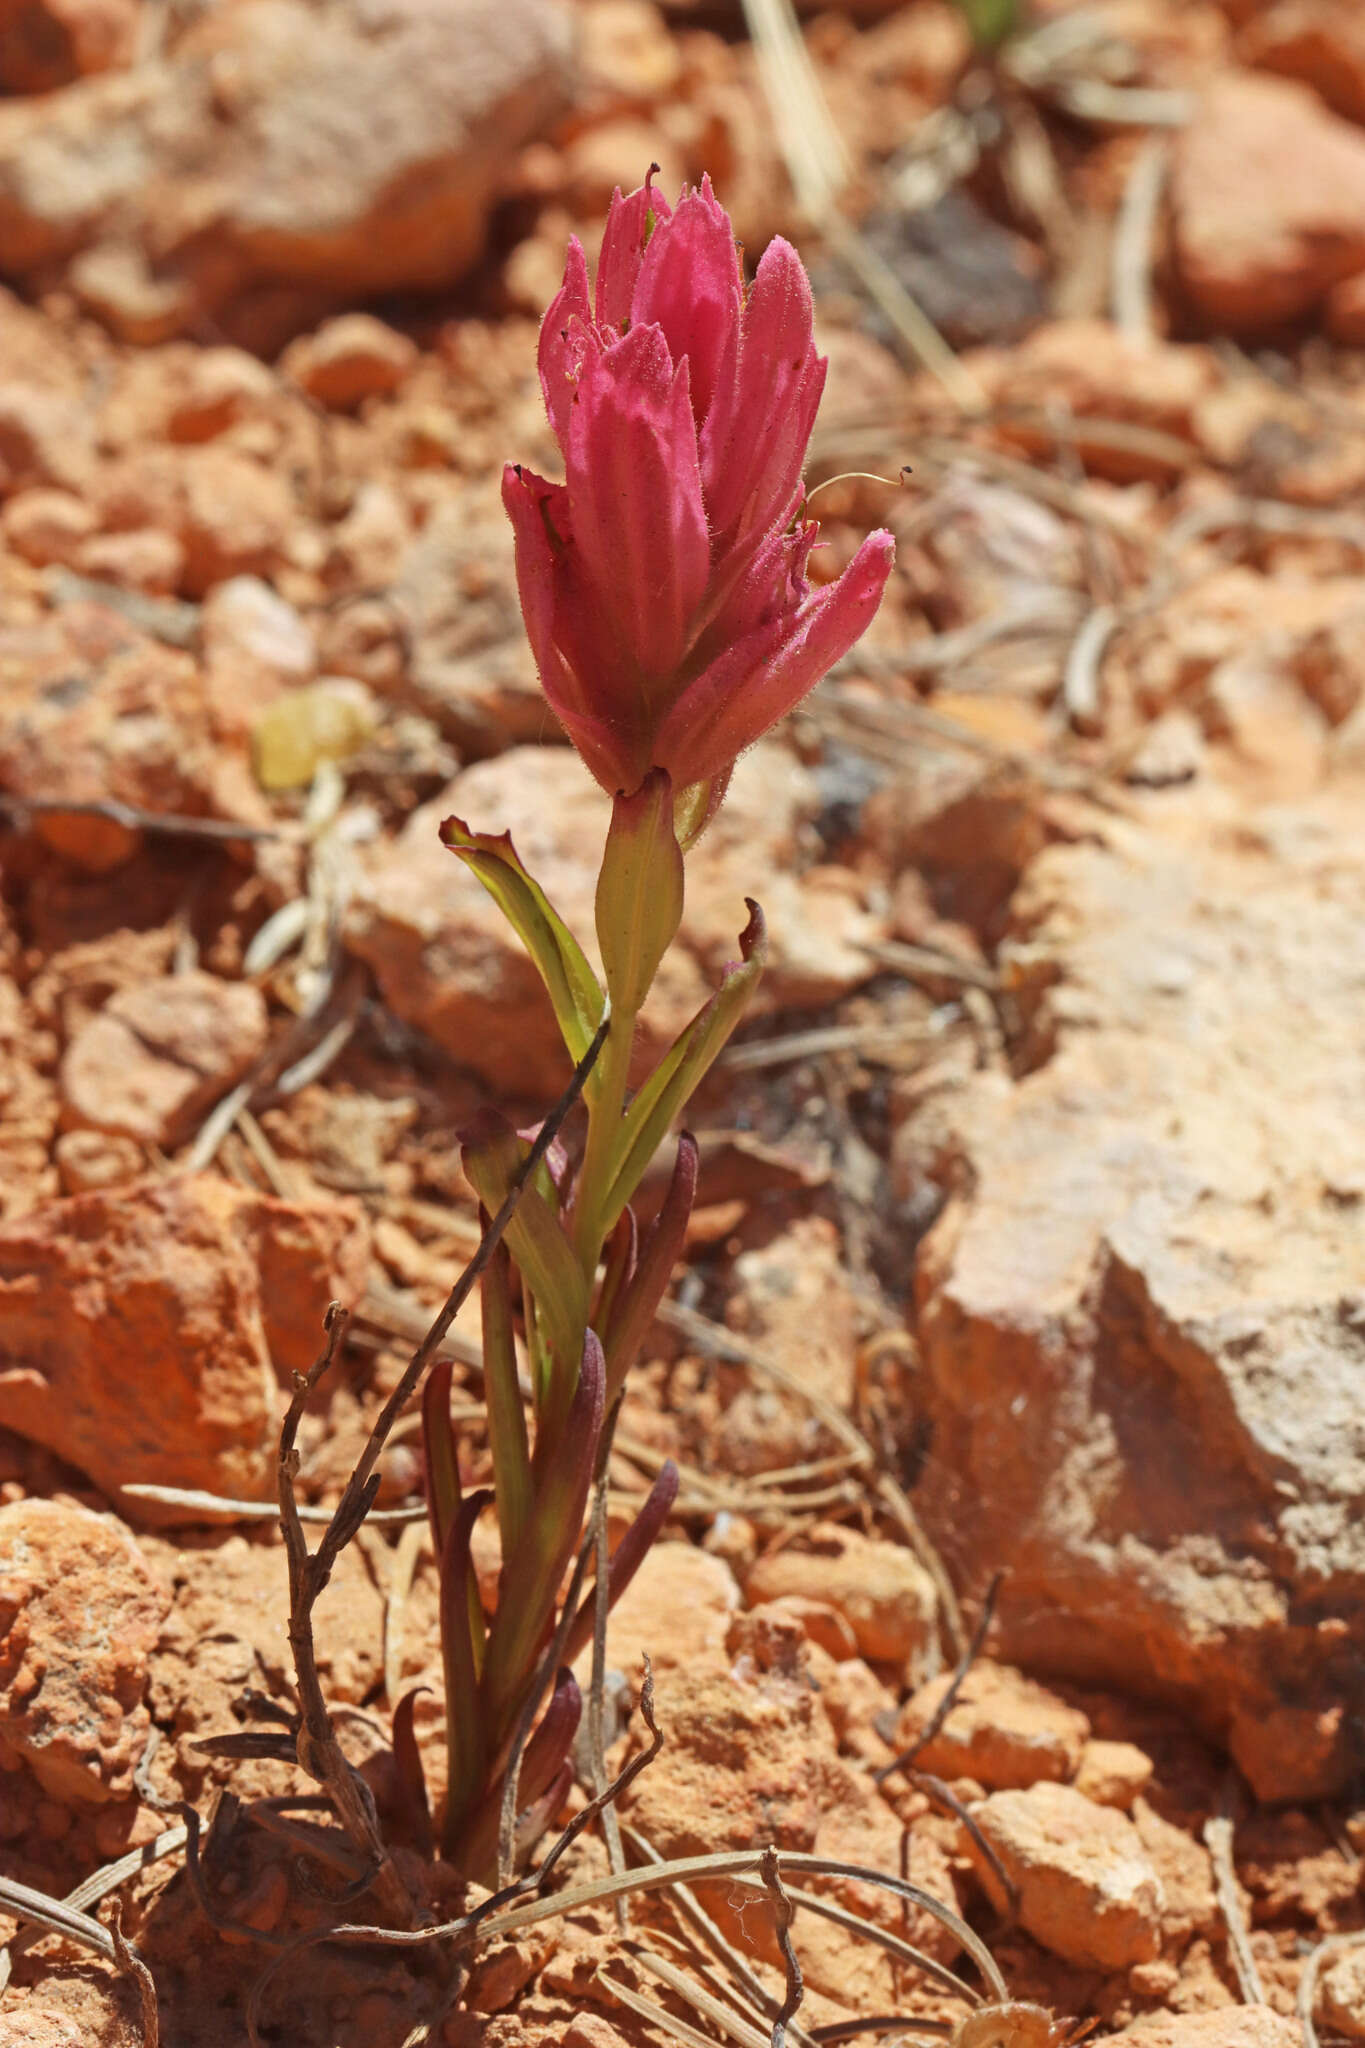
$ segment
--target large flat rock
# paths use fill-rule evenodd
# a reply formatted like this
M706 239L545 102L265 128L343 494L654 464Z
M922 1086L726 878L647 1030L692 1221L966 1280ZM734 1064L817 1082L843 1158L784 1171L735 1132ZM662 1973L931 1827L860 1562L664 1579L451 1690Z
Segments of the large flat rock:
M1002 960L1019 1000L1018 1079L987 1073L905 1124L898 1142L902 1182L930 1173L955 1191L920 1251L916 1293L933 1443L922 1491L930 1522L969 1583L1004 1565L1003 1653L1031 1666L1142 1686L1182 1702L1231 1752L1263 1798L1309 1798L1340 1786L1353 1766L1365 1613L1365 820L1359 784L1337 783L1300 804L1239 813L1165 809L1162 830L1096 817L1094 837L1043 851L1016 894Z

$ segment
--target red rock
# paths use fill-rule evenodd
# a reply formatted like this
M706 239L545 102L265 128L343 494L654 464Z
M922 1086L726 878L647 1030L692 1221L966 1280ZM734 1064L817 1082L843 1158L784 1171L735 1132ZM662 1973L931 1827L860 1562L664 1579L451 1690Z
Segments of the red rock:
M90 435L88 416L73 393L17 378L12 372L0 386L0 494L43 484L76 491L89 479Z
M1359 795L1349 783L1224 828L1225 800L1190 796L1183 828L1151 833L1135 820L1099 844L1053 847L1036 858L1014 899L1000 961L1019 1006L1018 1082L985 1077L923 1103L894 1141L912 1187L916 1161L951 1159L959 1194L919 1246L916 1278L921 1397L934 1448L916 1498L931 1530L952 1543L967 1583L1011 1559L998 1620L1001 1653L1021 1664L1158 1691L1235 1750L1261 1799L1319 1798L1354 1768L1338 1710L1365 1642L1365 1551L1356 1503L1365 1480L1356 1422L1362 1357L1357 1302L1365 1259L1358 1006L1365 844ZM1341 1630L1318 1628L1316 1600L1327 1573Z
M990 1789L1024 1788L1041 1780L1066 1781L1076 1773L1089 1735L1088 1718L1016 1670L979 1658L968 1674L942 1728L917 1756L917 1766L946 1779L971 1778ZM897 1752L914 1742L929 1722L952 1681L946 1673L919 1688L902 1711L893 1737Z
M317 651L313 633L297 610L257 576L235 576L216 586L205 599L201 613L201 638L209 697L218 732L241 739L249 733L258 715L285 689L307 683L317 672Z
M1097 1804L1128 1810L1150 1782L1154 1768L1153 1761L1132 1743L1091 1738L1086 1742L1073 1781L1076 1789Z
M0 105L0 268L23 276L96 257L96 286L120 325L161 317L183 328L207 314L232 338L272 350L329 306L401 288L446 288L477 257L509 163L562 97L569 36L567 19L543 0L504 0L457 8L390 0L379 13L352 0L321 15L300 0L246 0L200 18L132 72L81 81L42 103Z
M1174 260L1183 289L1200 318L1234 333L1259 333L1310 312L1336 283L1365 268L1365 135L1326 110L1304 86L1263 75L1228 73L1210 85L1196 114L1175 140L1170 182Z
M242 420L261 412L277 392L276 378L266 366L245 351L229 347L197 348L186 366L184 380L168 406L164 428L169 440L186 445L214 439Z
M30 1997L20 2009L0 2014L0 2048L90 2048L90 2042L68 2015L49 2005L35 2005Z
M141 984L118 993L77 1035L63 1057L59 1083L70 1120L171 1151L192 1136L213 1104L249 1071L264 1051L268 1036L266 1001L251 983L230 982L198 970Z
M314 399L331 411L352 411L366 399L390 395L399 389L417 363L417 349L410 339L369 314L351 312L328 321L314 333L300 338L284 353L281 370Z
M46 1203L0 1230L0 1302L4 1334L0 1357L0 1423L55 1450L113 1496L129 1480L204 1489L235 1497L268 1498L279 1409L278 1374L306 1367L319 1348L322 1316L330 1298L354 1303L365 1283L368 1238L356 1208L344 1202L287 1203L261 1197L211 1176L149 1181ZM175 1512L126 1501L122 1510L142 1521L175 1520Z
M0 7L0 90L17 94L46 94L78 77L128 65L134 60L140 15L138 0L5 0Z
M1323 1970L1319 1979L1315 2015L1319 2022L1355 2040L1365 2039L1365 1949L1356 1948L1340 1955Z
M42 567L57 563L71 565L77 560L81 546L95 530L98 521L92 508L72 492L45 488L33 488L19 492L5 504L2 523L5 540L14 551L25 560Z
M644 1654L648 1653L657 1674L723 1660L728 1627L740 1603L739 1588L727 1564L687 1542L656 1542L609 1617L608 1660L635 1682L641 1674ZM590 1675L591 1649L582 1654L578 1667L581 1679Z
M1144 2015L1111 2039L1125 2043L1125 2048L1303 2048L1303 2030L1298 2021L1273 2010L1269 2005L1221 2006L1213 2010L1184 2013L1159 2012Z
M0 1747L24 1760L53 1799L98 1803L128 1795L152 1725L143 1699L150 1656L169 1602L149 1572L131 1537L116 1519L57 1502L25 1500L0 1508Z
M286 478L251 459L212 443L188 450L181 460L180 478L183 490L177 536L186 552L182 587L189 596L203 596L215 583L243 574L264 575L279 562L288 532L298 513Z
M831 1607L849 1623L862 1656L873 1662L906 1663L921 1659L933 1638L937 1605L931 1580L907 1549L834 1524L817 1523L802 1532L788 1547L760 1556L745 1579L744 1594L750 1605L778 1600L795 1593Z
M735 1261L726 1322L749 1342L783 1361L809 1393L845 1408L853 1399L859 1304L845 1273L840 1235L826 1218L807 1217ZM798 1397L761 1380L745 1384L729 1399L711 1440L711 1454L720 1469L746 1476L819 1457L835 1447L812 1408Z
M77 1129L64 1132L55 1140L54 1155L63 1194L74 1195L119 1185L136 1178L146 1169L147 1161L143 1148L130 1138L112 1135L102 1131Z
M1019 1924L1043 1946L1071 1963L1114 1971L1155 1958L1160 1946L1161 1885L1132 1823L1113 1809L1096 1806L1068 1786L1039 1782L1026 1791L998 1791L971 1809L972 1817L1019 1890ZM994 1886L983 1858L971 1850L988 1890Z
M1275 0L1252 17L1239 39L1238 54L1245 62L1304 82L1334 111L1358 123L1365 123L1365 24L1352 0Z
M95 535L82 546L75 565L83 576L119 587L152 595L168 595L179 589L184 575L186 553L181 542L172 534L149 528Z
M1196 406L1219 379L1214 359L1206 348L1157 340L1134 340L1103 319L1049 321L999 360L991 391L998 405L1033 408L1040 413L1059 405L1074 418L1078 449L1088 471L1123 482L1144 476L1167 481L1180 465L1171 455L1143 449L1137 436L1129 445L1110 445L1101 433L1088 438L1084 423L1089 420L1126 423L1174 437L1187 438ZM1032 426L1006 419L1003 429L1010 439L1034 452L1053 445L1046 425Z
M1324 323L1328 333L1335 340L1348 347L1365 346L1365 271L1345 279L1330 290L1325 303Z

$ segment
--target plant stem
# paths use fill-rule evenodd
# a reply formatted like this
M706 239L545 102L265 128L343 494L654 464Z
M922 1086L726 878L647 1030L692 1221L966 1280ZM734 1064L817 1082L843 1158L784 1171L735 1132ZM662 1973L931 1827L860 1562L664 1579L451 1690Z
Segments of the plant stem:
M637 1013L614 1013L598 1065L598 1091L590 1106L588 1136L574 1204L573 1232L575 1252L590 1286L596 1272L604 1240L603 1211L617 1165L616 1149L624 1108Z

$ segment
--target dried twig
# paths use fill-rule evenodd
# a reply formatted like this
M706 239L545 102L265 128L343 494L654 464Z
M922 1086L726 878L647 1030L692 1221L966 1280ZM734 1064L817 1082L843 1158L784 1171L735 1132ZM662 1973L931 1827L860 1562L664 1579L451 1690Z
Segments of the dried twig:
M962 1826L999 1885L1006 1902L1006 1911L1010 1920L1017 1919L1020 1902L1018 1885L971 1813L948 1784L933 1774L908 1768L906 1774L912 1787L923 1792L933 1806L957 1821Z
M787 2026L799 2008L803 1993L802 1973L791 1942L790 1933L795 1909L782 1884L777 1853L770 1844L764 1851L759 1872L772 1905L775 1930L784 1965L786 1988L783 2002L773 2021L770 2048L785 2048Z
M907 1769L941 1730L958 1698L961 1688L980 1653L993 1618L1003 1572L997 1571L989 1583L975 1628L943 1695L925 1727L907 1747L874 1773L874 1782L880 1786L895 1772Z
M252 825L229 820L146 811L114 799L83 800L37 797L0 791L0 813L22 822L27 817L53 814L91 816L112 822L128 830L213 841L262 842L297 836L288 827Z
M1226 1781L1220 1794L1219 1811L1205 1820L1203 1838L1211 1860L1219 1906L1227 1932L1229 1950L1244 2005L1263 2005L1267 2002L1257 1966L1251 1950L1234 1864L1234 1825L1231 1812L1230 1786Z
M160 2035L158 2006L155 1985L150 1971L131 1943L127 1941L122 1932L122 1901L115 1900L111 1913L111 1935L116 1963L121 1973L132 1978L138 1994L145 2048L159 2048Z
M734 1982L756 2011L770 2022L775 2003L743 1955L724 1936L687 1885L679 1881L669 1891L669 1902L682 1920L705 1944L729 1972ZM622 1832L637 1855L649 1863L658 1864L664 1860L638 1828L624 1823ZM809 2048L813 2036L794 2023L789 2024L789 2040L798 2048Z

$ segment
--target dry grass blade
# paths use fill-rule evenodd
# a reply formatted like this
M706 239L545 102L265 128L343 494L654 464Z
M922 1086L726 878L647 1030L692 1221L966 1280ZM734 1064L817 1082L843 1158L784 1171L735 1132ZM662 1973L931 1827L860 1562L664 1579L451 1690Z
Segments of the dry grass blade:
M680 1919L697 1935L725 1969L753 2010L766 2017L771 2013L773 2001L747 1960L724 1936L688 1886L680 1882L671 1888L668 1901ZM648 1862L657 1864L663 1861L649 1840L638 1829L623 1823L622 1832L636 1854ZM789 2029L789 2039L799 2048L811 2048L812 2036L794 2023Z
M543 1920L597 1902L608 1902L623 1892L663 1889L681 1880L688 1885L711 1879L742 1879L761 1887L762 1851L746 1850L676 1860L606 1877L543 1900L535 1901L482 1921L480 1930L485 1937L513 1933ZM1008 1988L991 1954L974 1930L935 1895L882 1871L805 1852L783 1852L780 1865L784 1874L836 1877L883 1889L919 1908L950 1930L981 1971L995 2002L1008 2003ZM909 1945L823 1898L803 1892L793 1892L797 1903L863 1931L868 1938L903 1955ZM968 1999L979 2001L979 1996L944 1966L912 1950L909 1958Z
M279 1514L279 1503L236 1499L197 1489L183 1489L153 1484L127 1483L118 1489L126 1497L182 1508L195 1517L226 1518L237 1520L276 1520ZM372 1511L367 1519L372 1526L402 1527L415 1522L427 1522L426 1505L418 1503L411 1506ZM303 1524L326 1525L332 1521L336 1509L322 1505L298 1504L298 1518Z
M597 1975L598 1981L611 1992L612 1997L638 2016L650 2022L685 2048L715 2048L714 2037L706 2034L629 1987L617 1977L599 1968ZM745 2033L746 2048L754 2048L764 2039L761 2035Z
M700 2015L743 2048L767 2048L768 2034L721 2000L690 1979L685 1972L651 1949L639 1948L631 1950L632 1960L674 1992L676 1996L691 2004Z
M917 361L939 379L956 403L967 411L979 411L985 403L983 392L891 269L839 211L838 197L848 180L848 159L802 37L790 0L743 0L744 12L777 137L799 207L893 325Z
M1152 250L1169 158L1169 145L1163 137L1149 137L1138 150L1125 185L1116 222L1112 255L1112 307L1115 324L1127 339L1148 343L1155 334L1151 281Z
M178 1825L161 1834L149 1843L100 1868L58 1903L63 1909L82 1914L119 1886L155 1862L175 1853L186 1845L187 1830L184 1825ZM39 1926L29 1926L20 1930L0 1952L0 1993L8 1986L13 1959L44 1936ZM0 1895L5 1881L0 1879ZM92 1918L91 1926L100 1926Z
M1203 1836L1212 1864L1219 1906L1227 1934L1230 1955L1244 2005L1266 2005L1265 1992L1250 1945L1234 1863L1234 1825L1231 1813L1230 1788L1225 1783L1219 1802L1219 1812L1205 1821Z
M114 1960L114 1948L110 1935L100 1922L66 1903L12 1879L0 1877L0 1907L21 1920L35 1923L44 1930L90 1947L110 1961Z

